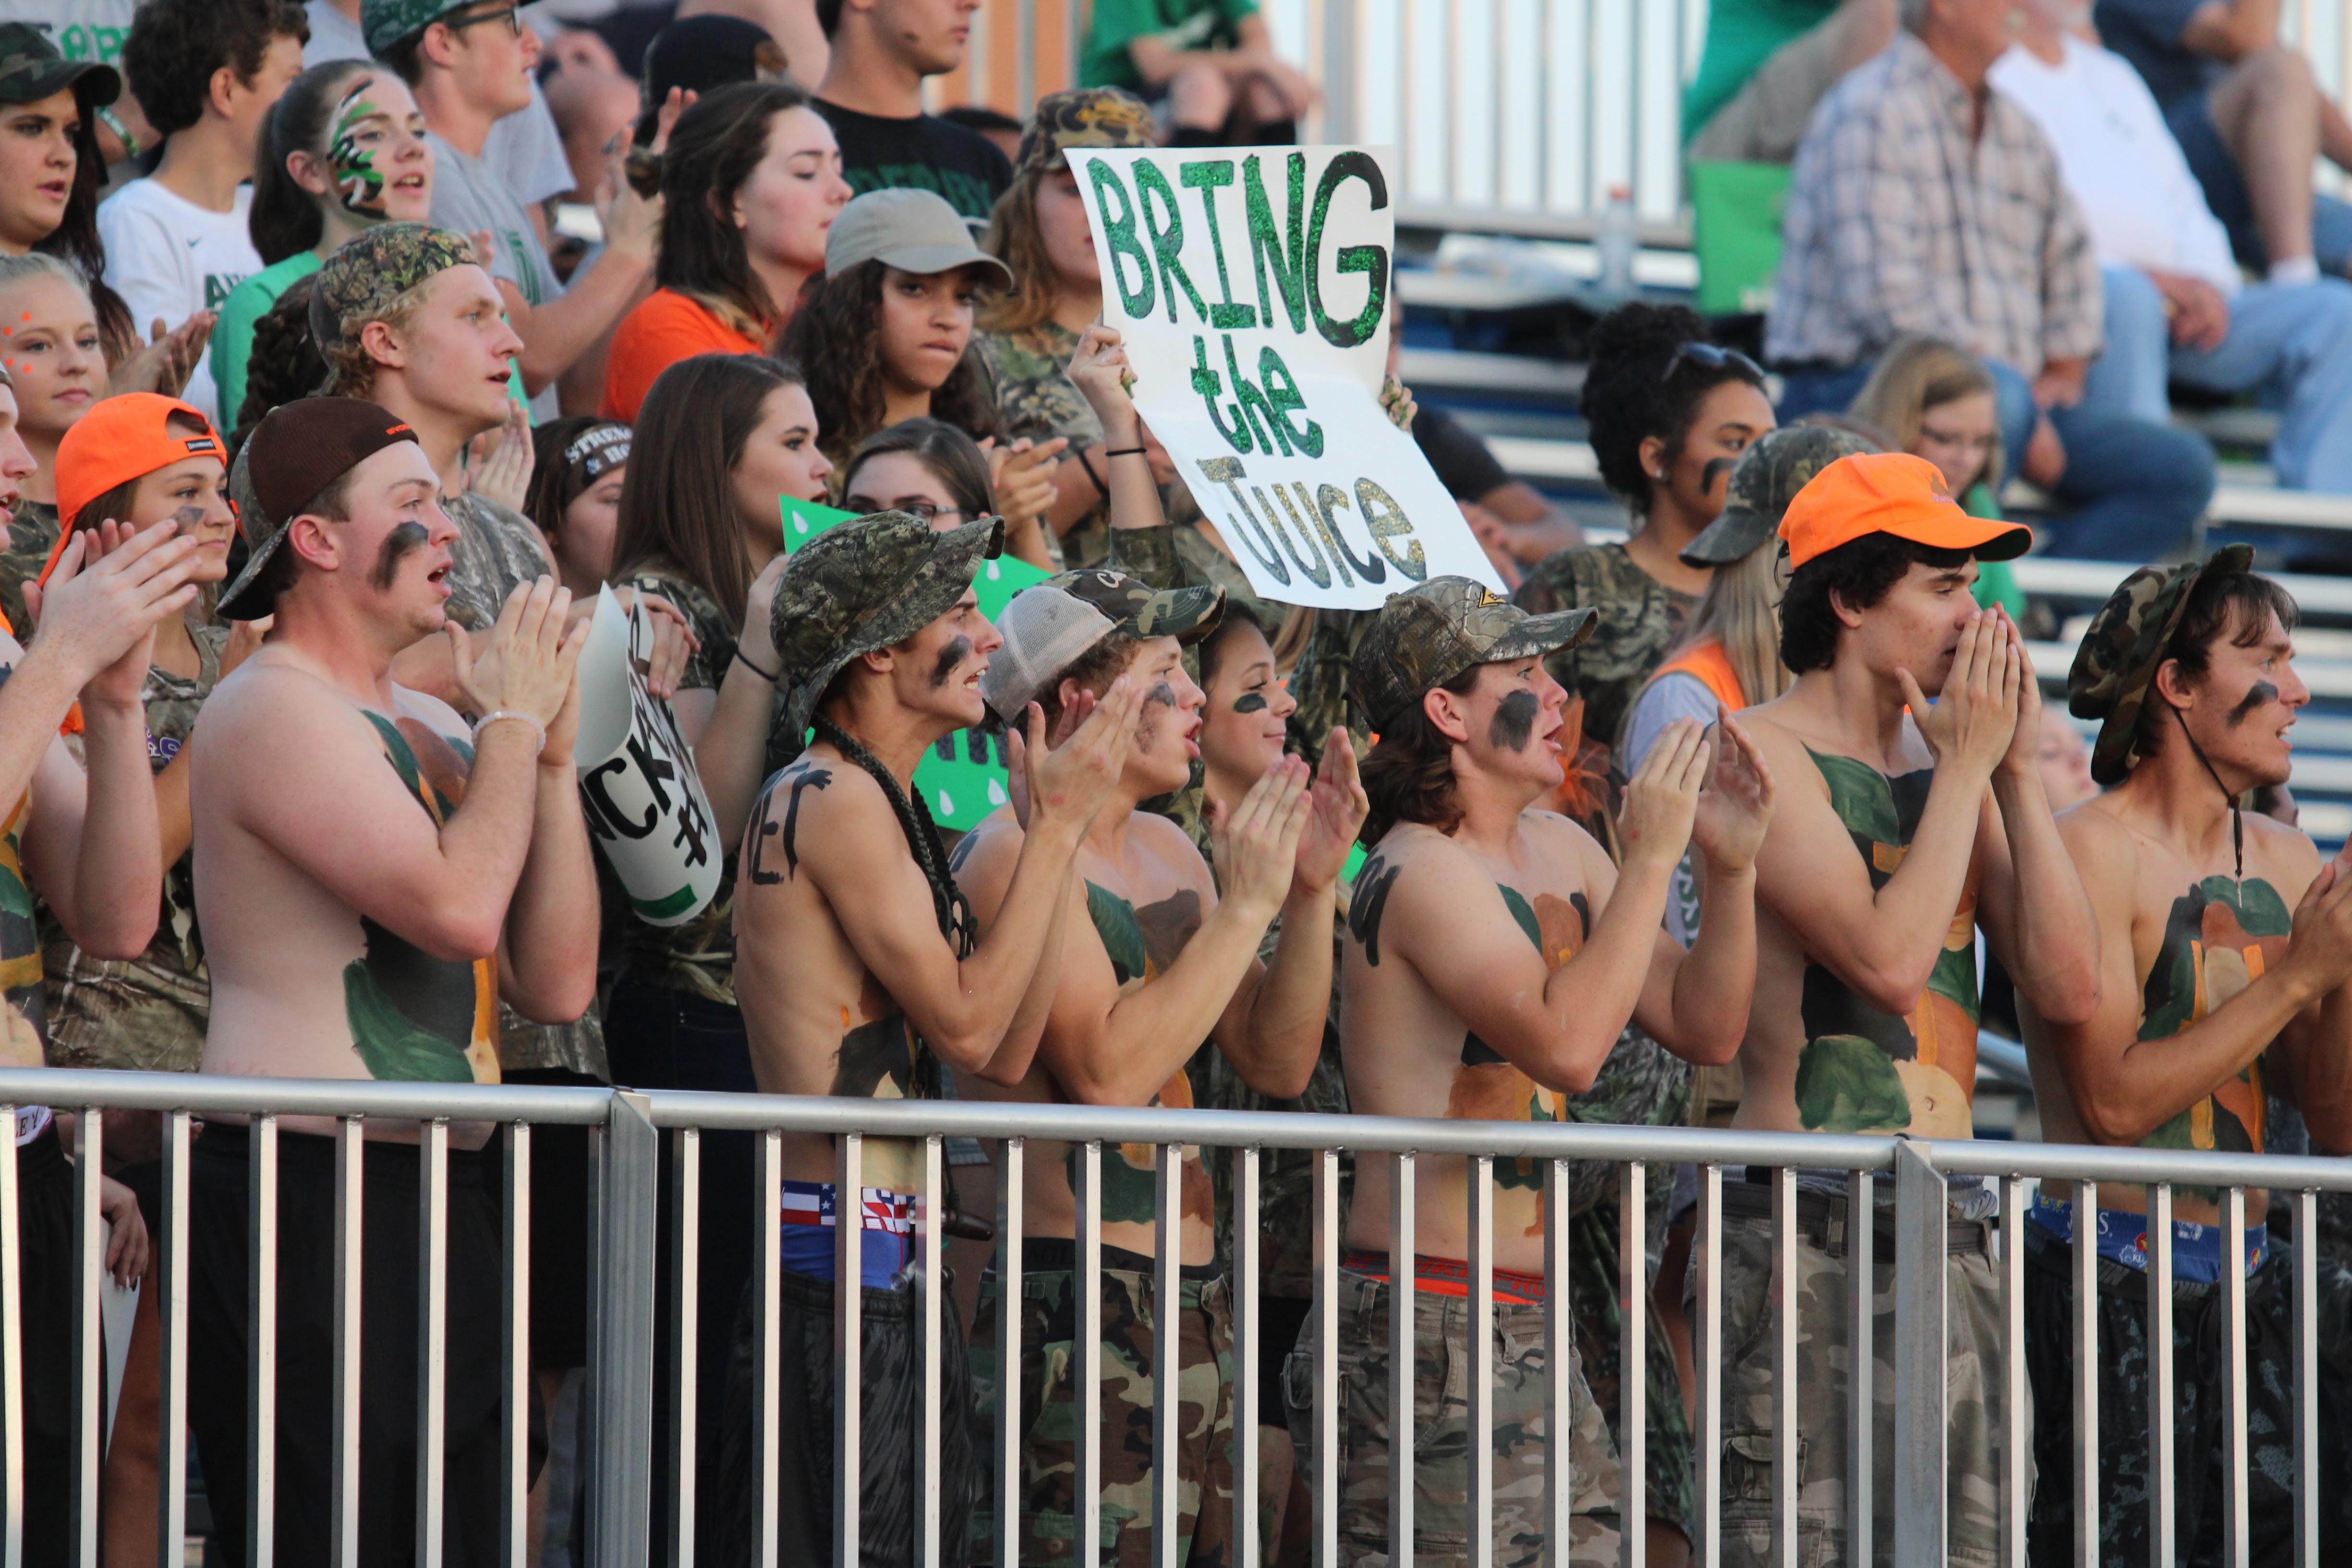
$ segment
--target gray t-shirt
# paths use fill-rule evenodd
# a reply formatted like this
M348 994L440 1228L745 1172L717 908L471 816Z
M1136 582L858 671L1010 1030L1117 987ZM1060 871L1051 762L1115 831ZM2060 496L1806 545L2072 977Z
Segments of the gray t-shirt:
M482 160L461 153L437 135L427 133L436 162L430 216L435 225L467 235L487 228L493 239L492 276L512 282L528 304L535 307L557 298L563 290L523 206L509 185ZM555 385L551 383L530 401L533 421L543 421L560 416Z

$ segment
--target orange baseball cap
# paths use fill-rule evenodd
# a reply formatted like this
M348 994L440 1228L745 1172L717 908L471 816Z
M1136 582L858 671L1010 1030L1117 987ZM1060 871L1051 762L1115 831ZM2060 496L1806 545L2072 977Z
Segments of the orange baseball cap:
M1953 499L1939 469L1923 458L1906 453L1861 453L1843 457L1825 467L1800 489L1785 510L1777 532L1788 547L1792 569L1868 533L1884 532L1935 548L1967 552L1982 560L2002 561L2025 553L2033 536L2024 525L1969 516Z
M57 458L57 492L59 519L68 531L83 508L113 489L192 456L208 456L226 466L226 450L212 423L196 408L183 401L152 393L129 393L102 399L72 426L58 445ZM201 432L172 429L168 419L176 413L200 425Z

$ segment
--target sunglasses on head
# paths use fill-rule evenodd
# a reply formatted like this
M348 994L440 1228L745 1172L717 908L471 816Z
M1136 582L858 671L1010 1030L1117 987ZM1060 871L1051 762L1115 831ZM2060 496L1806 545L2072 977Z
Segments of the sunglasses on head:
M1764 377L1764 371L1754 361L1739 351L1700 341L1691 341L1680 343L1667 362L1659 378L1661 383L1670 380L1680 366L1687 361L1709 370L1718 370L1728 365L1760 383Z

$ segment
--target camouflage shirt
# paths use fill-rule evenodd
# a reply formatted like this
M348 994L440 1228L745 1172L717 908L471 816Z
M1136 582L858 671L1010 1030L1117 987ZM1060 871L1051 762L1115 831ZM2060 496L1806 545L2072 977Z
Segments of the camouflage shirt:
M1050 319L1034 327L1013 332L989 331L979 334L981 353L994 382L997 405L1008 439L1026 437L1038 442L1066 437L1070 454L1101 447L1104 438L1099 420L1083 395L1068 378L1065 369L1077 349L1079 334ZM1096 503L1065 531L1059 544L1066 565L1073 567L1096 563L1108 551L1108 502L1099 495ZM1096 476L1107 479L1099 455L1093 459Z
M39 574L58 539L61 523L56 505L26 500L19 502L7 522L7 548L0 552L0 613L20 639L29 632L29 622L23 594L24 584Z
M1584 699L1582 734L1612 748L1623 720L1643 686L1698 604L1697 598L1661 584L1635 563L1622 544L1612 543L1559 551L1534 567L1513 596L1513 603L1532 614L1547 614L1573 607L1591 607L1600 614L1594 632L1580 647L1549 655L1546 667L1573 698Z
M555 570L535 525L514 509L469 490L444 500L444 509L459 529L448 580L452 591L445 607L449 620L468 631L480 632L495 625L508 594L517 585ZM609 1079L600 1020L595 1011L571 1024L545 1026L530 1023L500 1001L500 1068L512 1070L560 1068L602 1079Z
M97 960L80 951L43 905L41 923L48 997L47 1061L57 1067L194 1072L200 1064L208 1016L209 981L195 921L191 856L184 853L164 874L158 931L143 954L130 961ZM158 774L175 759L193 729L199 709L220 678L220 659L229 634L224 626L196 624L192 618L188 628L198 656L199 672L193 679L151 666L142 691L151 768ZM79 754L79 736L68 741Z

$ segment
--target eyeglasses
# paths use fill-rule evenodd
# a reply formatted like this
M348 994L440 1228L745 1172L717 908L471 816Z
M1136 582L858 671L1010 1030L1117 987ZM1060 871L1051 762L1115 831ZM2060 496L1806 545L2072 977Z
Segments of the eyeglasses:
M1939 430L1923 424L1918 430L1921 441L1949 448L1980 452L1989 451L1998 437L1992 434L1961 434Z
M959 518L964 515L963 509L951 506L942 506L925 500L905 500L891 504L868 496L852 496L846 499L846 510L864 515L885 510L897 510L909 514L929 524L942 517Z
M508 5L494 10L474 13L444 23L453 34L482 23L503 23L510 37L520 37L522 26L520 19L518 6Z
M1699 341L1689 341L1680 344L1669 359L1659 378L1661 384L1669 380L1685 361L1710 370L1721 369L1727 364L1760 383L1764 377L1764 371L1756 362L1738 351Z

